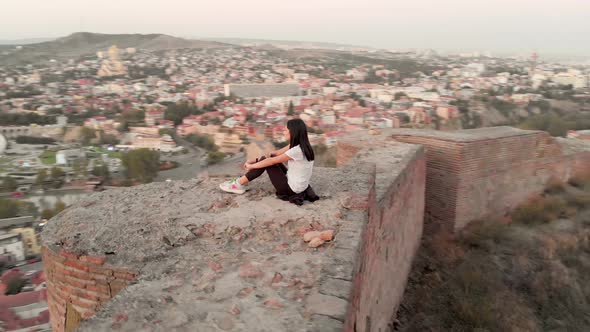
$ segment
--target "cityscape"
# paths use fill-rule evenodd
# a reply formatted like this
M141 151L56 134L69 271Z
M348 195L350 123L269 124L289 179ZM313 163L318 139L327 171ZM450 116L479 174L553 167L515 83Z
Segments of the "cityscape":
M547 132L550 136L569 139L584 144L590 142L590 62L568 63L545 59L543 52L514 56L495 56L489 52L438 53L434 50L401 51L353 46L256 40L197 41L164 35L115 35L78 32L65 37L33 44L0 45L0 316L5 331L51 331L40 234L53 217L96 192L108 192L158 182L191 181L202 176L222 176L238 174L243 161L290 144L284 136L285 121L297 118L305 121L316 156L316 167L337 168L337 146L342 139L364 132L376 135L391 129L415 129L445 132L503 126Z

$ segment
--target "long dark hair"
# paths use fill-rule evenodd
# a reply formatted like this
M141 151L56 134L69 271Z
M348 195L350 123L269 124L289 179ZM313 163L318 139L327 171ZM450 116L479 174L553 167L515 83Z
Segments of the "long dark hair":
M303 153L308 161L313 161L315 157L313 149L309 141L308 137L307 128L304 121L300 119L292 119L287 122L287 128L290 134L290 138L289 147L292 148L298 145L301 147Z

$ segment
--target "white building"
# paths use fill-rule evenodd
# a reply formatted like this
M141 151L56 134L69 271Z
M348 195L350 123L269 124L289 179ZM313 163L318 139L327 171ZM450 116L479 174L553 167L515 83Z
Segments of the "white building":
M85 156L85 152L80 149L71 149L69 150L61 150L56 153L56 165L69 165L74 161L78 159L86 157Z
M588 78L580 73L579 71L575 71L569 70L571 71L559 73L553 76L552 81L558 84L563 85L571 85L576 89L588 87Z
M7 141L3 135L1 133L0 135L0 155L2 155L6 149L7 145Z
M335 125L336 123L336 117L334 112L332 111L326 111L321 115L321 119L324 125Z
M16 261L25 261L25 247L21 238L21 234L9 233L0 233L0 254L9 254L13 256Z

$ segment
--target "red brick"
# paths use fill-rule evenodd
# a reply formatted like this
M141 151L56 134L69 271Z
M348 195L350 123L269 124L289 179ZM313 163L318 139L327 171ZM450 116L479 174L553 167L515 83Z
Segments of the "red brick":
M108 286L98 284L96 285L87 285L86 288L87 290L95 292L106 295L110 295L110 291Z
M123 281L117 280L115 280L109 283L111 291L111 295L114 297L117 294L122 290L127 287L127 283Z
M76 296L72 296L71 301L72 304L80 307L95 310L97 307L97 302L84 299Z
M114 273L114 277L117 279L129 280L130 281L135 280L135 274L127 272L119 272L115 271Z
M68 260L67 260L63 263L67 266L69 266L79 270L87 272L89 271L89 267L88 266L83 264L78 261Z
M76 253L69 252L63 249L61 249L59 253L59 255L63 256L63 257L71 259L76 260L78 259L79 255L75 254Z
M219 263L209 260L208 259L207 263L209 266L213 271L217 271L221 269L222 267Z
M239 276L243 278L256 278L260 277L264 274L261 270L254 266L250 264L246 264L239 267Z
M87 280L84 280L69 276L66 276L65 282L69 284L71 286L75 288L79 288L83 289L84 288L88 285L92 285L96 283L95 282Z
M81 261L91 263L97 265L103 265L106 261L106 256L81 256L80 259Z
M100 275L111 276L113 275L113 270L109 268L98 267L90 266L89 268L89 272L92 274L96 274Z

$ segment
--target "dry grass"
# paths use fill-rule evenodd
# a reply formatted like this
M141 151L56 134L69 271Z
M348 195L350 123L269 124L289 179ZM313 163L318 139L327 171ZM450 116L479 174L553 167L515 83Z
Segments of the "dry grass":
M550 181L544 194L515 209L511 215L512 223L508 224L492 221L474 222L459 235L436 232L426 233L423 245L414 264L404 299L398 313L399 324L395 329L401 331L590 331L590 177L578 176L565 183Z

